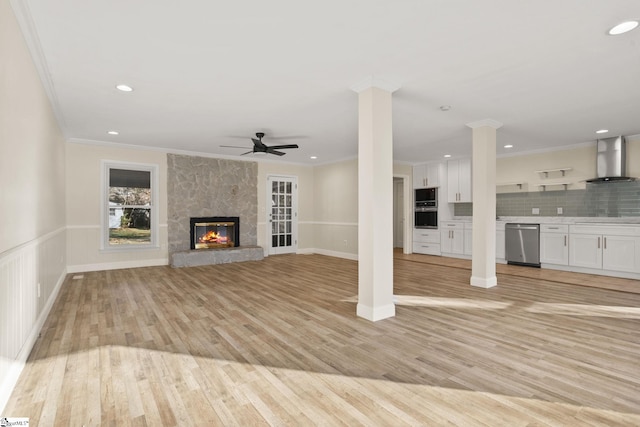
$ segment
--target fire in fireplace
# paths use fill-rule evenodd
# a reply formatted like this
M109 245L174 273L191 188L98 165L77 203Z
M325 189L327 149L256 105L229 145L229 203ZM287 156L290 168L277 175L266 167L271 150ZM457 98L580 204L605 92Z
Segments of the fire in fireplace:
M239 246L239 217L198 217L190 219L191 249L206 249L235 247Z

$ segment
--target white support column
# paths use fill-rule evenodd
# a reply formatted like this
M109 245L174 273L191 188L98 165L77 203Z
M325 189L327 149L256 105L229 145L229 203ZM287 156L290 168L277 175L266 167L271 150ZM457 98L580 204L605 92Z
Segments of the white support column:
M467 124L472 130L472 154L473 216L472 223L473 233L471 285L484 288L489 288L497 285L495 257L496 249L496 132L503 124L493 120L488 119Z
M393 165L392 142L392 92L396 90L369 79L363 84L351 88L359 94L358 166L358 294L357 315L372 321L375 321L395 316L395 307L393 299Z

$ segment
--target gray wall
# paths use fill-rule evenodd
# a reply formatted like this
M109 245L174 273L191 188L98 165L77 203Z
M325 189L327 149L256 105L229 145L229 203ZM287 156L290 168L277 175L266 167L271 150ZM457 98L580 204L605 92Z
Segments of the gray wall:
M539 216L558 216L557 207L563 207L563 216L568 217L640 217L640 182L610 182L608 183L589 183L584 190L507 193L497 194L497 208L496 212L498 216L532 216L532 208L540 208ZM464 203L455 205L455 216L472 216L472 203Z
M257 183L258 167L256 162L241 161L168 154L167 159L168 247L169 253L190 249L189 218L194 217L219 216L240 216L240 246L257 245Z

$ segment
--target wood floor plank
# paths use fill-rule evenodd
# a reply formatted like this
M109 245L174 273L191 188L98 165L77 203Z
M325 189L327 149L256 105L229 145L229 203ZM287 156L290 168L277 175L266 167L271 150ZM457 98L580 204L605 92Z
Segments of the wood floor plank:
M575 286L585 275L575 277L565 272L550 279L539 271L523 276L499 273L497 287L489 289L472 288L464 265L448 266L398 257L394 264L394 292L397 298L396 317L373 323L355 316L357 288L357 262L317 255L271 256L262 261L178 269L154 267L85 273L81 280L66 279L3 416L29 416L33 425L223 425L344 425L593 426L640 425L640 294L597 288L592 276L590 286Z

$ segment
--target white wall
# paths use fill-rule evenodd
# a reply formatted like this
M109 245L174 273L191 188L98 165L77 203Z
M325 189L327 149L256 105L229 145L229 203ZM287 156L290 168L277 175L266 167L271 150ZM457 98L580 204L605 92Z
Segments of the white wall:
M166 186L167 166L167 154L161 151L141 150L103 145L68 143L66 161L66 179L67 195L66 200L68 245L67 243L68 272L93 271L107 269L137 267L168 264L167 209L167 190ZM101 160L152 164L158 165L159 173L159 248L151 249L136 249L128 251L100 251L101 227Z
M0 152L0 415L37 337L65 275L65 185L64 140L43 86L8 1L1 1L0 7Z

